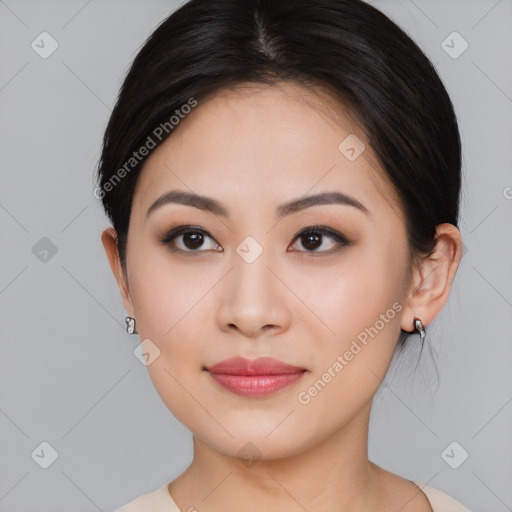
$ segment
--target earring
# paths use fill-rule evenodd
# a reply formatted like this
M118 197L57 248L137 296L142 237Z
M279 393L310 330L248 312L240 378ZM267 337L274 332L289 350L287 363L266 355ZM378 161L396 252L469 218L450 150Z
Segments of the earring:
M128 334L136 334L135 325L135 320L133 317L127 316L125 318L126 326L126 330Z
M414 317L414 326L417 332L419 333L422 344L425 337L426 336L425 329L422 322L420 318L416 317Z

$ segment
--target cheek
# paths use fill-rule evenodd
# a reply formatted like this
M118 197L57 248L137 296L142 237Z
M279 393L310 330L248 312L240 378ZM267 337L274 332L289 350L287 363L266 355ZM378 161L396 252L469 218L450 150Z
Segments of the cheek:
M180 330L181 326L187 324L189 317L200 305L202 298L213 285L215 277L214 272L203 263L194 265L192 256L190 263L172 261L171 257L163 250L148 250L131 271L131 292L134 300L138 318L137 323L145 335L163 341L174 337L174 333Z
M317 273L311 273L305 284L304 296L308 297L312 307L331 329L340 340L354 337L366 328L372 325L398 301L402 299L401 292L404 275L404 265L398 249L378 250L368 247L355 251L338 266L326 269L324 277Z
M212 335L211 330L214 326L214 309L216 302L213 297L220 283L218 282L224 272L199 256L194 264L194 256L190 257L190 262L171 258L164 250L147 250L131 271L131 292L134 299L137 321L137 327L141 340L148 338L160 349L159 358L148 367L159 393L181 395L181 389L168 373L172 373L180 383L188 382L192 375L199 376L205 360L205 352Z
M376 243L353 253L339 268L336 274L330 273L330 279L324 279L324 288L322 292L311 293L310 297L318 297L311 308L321 312L322 319L335 334L324 329L326 334L318 339L318 343L322 348L316 361L313 382L329 371L336 376L322 393L323 397L317 401L317 406L342 399L346 407L354 399L354 408L362 400L370 399L384 378L392 358L400 330L400 312L403 308L401 292L405 273L406 247L387 245L383 239L381 244ZM347 396L346 389L358 389L357 398ZM325 381L331 377L325 374ZM316 281L312 277L311 286Z
M204 336L201 332L204 321L204 303L201 299L213 285L215 276L192 270L192 264L186 272L183 266L171 264L169 259L156 255L152 257L148 255L141 264L133 268L131 279L131 288L136 310L137 327L141 340L149 339L155 345L148 345L159 351L158 355L147 368L155 388L167 407L184 425L189 426L189 412L195 406L190 396L196 386L203 362L203 349L200 344Z

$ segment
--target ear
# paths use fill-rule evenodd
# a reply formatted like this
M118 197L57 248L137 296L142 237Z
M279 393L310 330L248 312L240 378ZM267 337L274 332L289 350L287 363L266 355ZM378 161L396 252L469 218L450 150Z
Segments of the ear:
M117 233L113 227L109 227L102 232L101 238L110 266L118 285L124 305L125 309L129 316L134 316L134 309L133 304L129 290L127 277L121 264L117 242Z
M462 238L458 229L453 224L443 223L436 226L436 247L432 255L423 259L412 271L411 283L401 321L401 329L407 332L414 332L414 317L419 317L425 326L431 323L443 308L448 299L453 280L462 256Z

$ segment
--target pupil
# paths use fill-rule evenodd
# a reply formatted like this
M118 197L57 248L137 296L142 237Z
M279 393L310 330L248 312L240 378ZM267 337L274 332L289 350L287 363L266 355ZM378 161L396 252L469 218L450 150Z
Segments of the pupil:
M306 240L306 243L303 242L304 247L308 249L313 249L317 247L317 246L322 244L318 244L319 240L321 240L322 235L318 234L306 234L308 235L304 235ZM316 247L309 247L310 243L314 246L316 245Z
M202 238L203 235L200 233L190 233L184 235L184 242L187 247L187 248L192 249L197 248L201 246L203 241ZM191 243L187 243L187 239L189 242Z

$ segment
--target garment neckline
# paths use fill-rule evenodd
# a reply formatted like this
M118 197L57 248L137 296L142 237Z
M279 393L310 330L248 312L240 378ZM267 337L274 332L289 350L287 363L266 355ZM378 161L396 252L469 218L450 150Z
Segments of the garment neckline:
M432 502L431 503L429 495L423 490L427 489L428 492L429 486L418 481L408 480L412 483L424 494L427 499L432 510L435 512Z
M180 510L173 498L170 492L169 487L170 483L171 482L167 483L161 488L162 494L166 494L164 498L162 495L164 503L163 504L167 506L171 505L175 507L178 512ZM412 483L424 494L432 510L435 512L433 505L429 497L425 491L424 492L425 488L428 492L429 486L418 481L408 480Z

